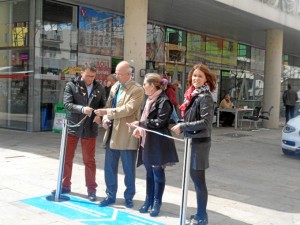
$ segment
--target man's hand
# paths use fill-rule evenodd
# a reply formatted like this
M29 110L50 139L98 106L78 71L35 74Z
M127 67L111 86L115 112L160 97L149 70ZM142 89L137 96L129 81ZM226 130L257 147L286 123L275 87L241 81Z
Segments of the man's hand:
M93 111L94 109L90 107L86 106L88 107L83 107L83 113L86 115L90 115Z
M107 109L96 109L98 110L94 110L95 114L99 116L102 116L107 115Z

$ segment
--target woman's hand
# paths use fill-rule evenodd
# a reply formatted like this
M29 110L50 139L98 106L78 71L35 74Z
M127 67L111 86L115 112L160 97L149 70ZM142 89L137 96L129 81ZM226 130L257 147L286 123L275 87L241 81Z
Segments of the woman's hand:
M171 128L172 131L178 135L181 133L180 126L180 124L177 124Z
M139 138L141 135L139 129L140 128L135 128L135 130L134 130L132 135L137 138Z
M99 116L95 116L93 122L97 123L98 125L102 123L102 121L100 117Z

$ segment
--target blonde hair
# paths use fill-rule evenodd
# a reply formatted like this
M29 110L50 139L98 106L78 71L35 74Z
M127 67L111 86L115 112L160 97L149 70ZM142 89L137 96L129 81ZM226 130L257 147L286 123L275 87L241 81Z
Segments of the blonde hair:
M145 82L150 83L148 84L153 84L155 86L157 90L161 89L163 90L167 81L167 80L162 78L159 74L155 73L149 73L145 75Z

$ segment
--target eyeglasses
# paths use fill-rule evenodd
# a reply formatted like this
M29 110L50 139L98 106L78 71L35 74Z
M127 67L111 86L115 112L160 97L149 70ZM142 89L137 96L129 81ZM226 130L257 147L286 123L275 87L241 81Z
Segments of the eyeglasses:
M114 73L115 78L116 77L119 76L123 77L122 76L128 75L126 74Z

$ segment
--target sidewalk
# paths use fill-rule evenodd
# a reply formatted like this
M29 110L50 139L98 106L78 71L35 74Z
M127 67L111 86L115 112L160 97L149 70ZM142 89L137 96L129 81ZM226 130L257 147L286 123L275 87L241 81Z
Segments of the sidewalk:
M281 129L254 131L235 130L231 128L213 128L213 140L210 159L210 167L206 173L209 196L208 207L209 225L243 225L247 224L264 225L300 225L300 178L299 174L300 164L299 158L286 157L282 154L280 145ZM59 162L60 134L49 132L30 133L26 132L0 129L0 163L1 167L0 180L0 225L36 224L41 225L83 224L25 204L21 200L49 194L56 186ZM145 171L143 167L137 168L137 175L136 184L137 192L134 199L134 208L128 210L123 203L123 175L122 166L119 164L119 188L116 203L113 208L150 220L164 224L172 225L179 224L179 213L181 201L181 191L182 169L184 142L176 142L180 162L175 166L166 168L167 187L166 187L160 216L152 218L147 214L140 214L137 209L142 205L145 195ZM86 191L84 180L84 168L82 164L81 152L79 148L75 157L72 182L72 196L86 198ZM101 127L97 145L97 161L98 203L105 195L105 187L103 171L104 163L104 150L102 146L103 131ZM188 199L187 218L196 212L195 192L191 181Z

